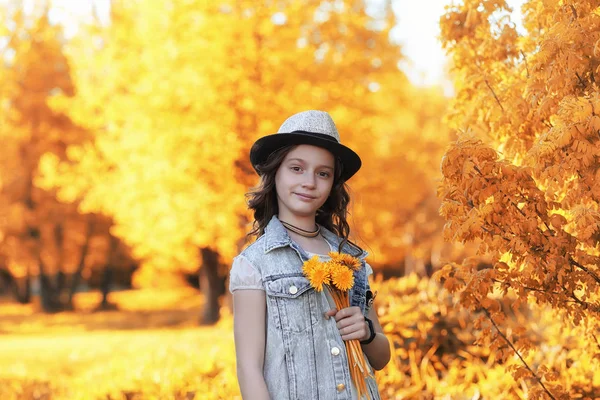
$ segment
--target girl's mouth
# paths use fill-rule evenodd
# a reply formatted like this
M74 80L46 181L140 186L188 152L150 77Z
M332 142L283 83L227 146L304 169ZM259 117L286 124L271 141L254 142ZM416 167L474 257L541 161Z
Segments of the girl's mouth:
M310 201L316 199L316 198L311 196L298 193L293 193L295 194L301 199L306 201Z

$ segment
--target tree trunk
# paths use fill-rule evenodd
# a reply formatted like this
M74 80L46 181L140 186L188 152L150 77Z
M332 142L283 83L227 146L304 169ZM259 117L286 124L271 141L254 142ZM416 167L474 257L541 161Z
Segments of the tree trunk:
M60 297L66 284L67 279L66 275L63 270L64 258L64 229L62 224L59 223L54 226L54 230L53 230L56 249L57 249L57 263L56 265L58 270L56 284L56 291L59 297Z
M116 306L108 301L108 296L110 292L110 285L112 281L113 276L114 266L116 263L116 254L118 249L119 241L116 237L112 236L110 238L110 247L109 249L110 253L107 258L107 263L103 272L101 283L102 300L98 307L99 310L103 310L116 309Z
M219 293L222 291L218 288L221 281L218 272L218 253L208 248L202 248L200 251L201 255L200 282L200 288L204 296L205 302L200 321L200 325L210 325L215 323L220 319L219 304Z
M108 264L105 268L103 274L101 285L102 297L102 301L100 305L100 308L105 310L111 308L111 304L108 301L108 295L110 292L110 284L112 280L113 272L113 267Z
M54 238L57 251L57 261L56 265L58 270L56 278L55 286L56 300L58 304L60 304L61 308L67 310L73 310L73 305L68 295L69 294L65 292L68 282L73 278L64 272L64 258L65 254L64 243L64 228L62 223L59 223L54 226Z
M5 294L12 285L13 280L11 279L12 277L7 271L0 269L0 295L1 295Z
M36 243L35 248L39 269L40 291L40 302L43 311L48 313L60 311L62 308L58 298L59 297L55 286L53 285L50 277L46 270L46 267L41 256L41 241L39 229L30 227L28 233L31 239Z
M33 187L34 168L31 164L26 166L26 191L24 195L23 202L28 212L28 218L26 236L24 239L32 244L32 250L34 251L33 258L37 260L39 268L40 291L41 307L44 312L55 312L60 310L61 306L58 300L56 289L52 284L49 274L47 272L41 256L43 243L42 245L41 233L39 228L33 217L37 205L34 200L33 193ZM31 130L32 134L29 144L25 143L21 146L20 150L23 162L28 163L28 146L36 146L32 143L36 135L39 124L38 120L35 116L31 118Z
M90 240L93 232L93 221L91 217L88 217L88 223L85 241L82 247L77 269L72 277L71 286L70 286L67 300L67 304L71 307L73 307L73 298L81 279L82 273L85 266L85 262L89 247Z
M27 273L25 277L18 280L13 278L12 284L14 297L19 303L23 304L27 304L31 303L31 280L30 267L27 267ZM23 284L19 285L19 282ZM20 286L23 288L20 290Z
M40 301L41 307L44 312L55 312L56 308L53 299L53 288L50 279L42 269L40 266L40 272L39 276L40 284Z
M31 299L30 290L30 279L29 268L27 271L27 275L23 278L16 278L12 275L8 269L0 269L0 280L2 281L3 291L10 292L13 296L16 301L22 304L26 304L30 303ZM23 286L22 291L20 286Z

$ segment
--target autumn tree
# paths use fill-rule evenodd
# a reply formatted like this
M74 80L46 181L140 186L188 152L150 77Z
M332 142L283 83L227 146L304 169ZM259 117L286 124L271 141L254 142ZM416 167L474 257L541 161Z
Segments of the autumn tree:
M371 254L370 262L378 269L387 269L389 273L398 274L413 271L423 274L429 274L438 267L441 257L453 257L449 252L454 246L445 244L440 233L443 221L438 212L440 203L436 191L437 182L441 178L439 160L450 141L450 131L442 120L448 106L448 100L441 92L440 88L421 88L412 86L403 75L398 74L395 82L387 82L379 90L378 116L368 121L373 134L364 136L358 144L359 152L364 161L363 168L350 183L353 198L352 219L357 238Z
M72 99L65 97L56 100L55 108L68 112L77 123L95 133L91 141L70 148L68 164L49 155L44 161L45 186L60 187L59 196L64 202L81 201L82 209L110 215L116 223L114 232L133 248L135 257L144 263L137 280L141 285L159 285L169 281L170 272L194 272L202 262L211 261L209 267L216 276L218 264L214 253L232 258L236 242L243 235L238 215L243 208L243 191L231 175L238 146L234 132L221 125L228 116L216 114L212 104L219 96L210 85L210 70L224 55L223 50L214 46L202 33L208 20L200 5L207 3L179 4L172 8L157 7L157 2L113 2L110 26L90 26L70 46L70 58L76 67L75 78L78 94ZM218 312L216 280L202 288L210 291L205 322L215 321ZM90 50L89 42L96 43L97 47Z
M227 265L243 244L249 228L243 193L258 181L248 162L248 151L255 138L275 132L285 117L303 109L326 109L334 116L346 144L358 145L377 132L371 123L378 114L378 88L401 75L396 67L400 54L398 46L390 42L389 31L396 21L387 2L373 14L363 1L259 3L255 2L157 1L112 2L110 24L82 27L79 38L70 44L69 53L77 95L59 98L53 103L56 110L67 113L77 124L94 133L91 141L68 148L66 163L50 155L44 161L45 187L57 187L64 202L81 201L82 210L110 215L116 224L113 232L134 249L134 255L144 263L138 277L156 277L161 282L173 272L201 270L207 302L203 320L210 323L218 318L218 284L227 273L218 264ZM147 271L162 271L160 276Z
M64 158L67 146L80 141L85 132L73 124L65 114L52 110L48 104L51 98L60 94L70 96L73 90L68 63L63 53L64 38L60 27L50 23L48 16L49 4L37 4L30 12L24 13L21 2L11 2L2 6L2 23L7 42L2 48L3 63L0 84L0 97L2 104L0 135L3 147L0 163L0 257L4 277L13 288L14 295L19 301L27 302L31 299L30 282L34 277L39 282L41 306L46 311L55 311L73 307L73 297L87 264L86 257L90 256L90 240L96 236L109 236L108 227L100 228L99 216L79 214L76 204L64 204L57 201L53 191L41 189L36 185L40 157L44 154L51 154L60 159Z
M503 363L515 354L520 363L510 367L516 379L529 381L530 398L590 398L600 390L592 372L600 367L597 357L600 307L598 292L600 281L599 257L600 215L598 208L600 197L599 161L600 95L596 81L599 66L600 10L596 2L585 0L561 1L528 1L523 7L524 29L521 33L511 21L511 11L505 1L468 0L458 5L450 6L441 21L443 43L452 57L457 92L448 119L452 128L462 130L463 134L444 156L442 170L444 177L440 191L443 201L441 213L448 219L443 232L447 239L457 241L483 240L480 251L494 258L493 268L479 270L473 261L447 266L440 274L449 290L459 292L462 306L484 312L477 322ZM503 323L505 316L493 296L514 296L516 306L528 302L533 306L551 309L554 316L562 320L564 328L558 350L540 364L531 361L538 348L531 344L532 329L506 330ZM577 348L572 348L569 337L588 338Z

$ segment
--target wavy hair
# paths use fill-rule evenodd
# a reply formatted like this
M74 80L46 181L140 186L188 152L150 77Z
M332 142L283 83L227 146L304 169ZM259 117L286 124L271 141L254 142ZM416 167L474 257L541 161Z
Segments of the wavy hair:
M260 176L260 183L246 194L248 208L252 210L254 218L253 229L248 233L248 237L254 236L258 237L264 234L267 225L273 216L279 213L275 182L276 174L287 154L298 145L290 145L277 150L270 155L264 164L258 165L256 168ZM329 196L324 204L317 210L315 222L342 238L338 251L347 243L356 249L359 255L363 250L349 240L350 227L347 221L350 198L346 182L341 179L343 164L336 156L334 168L334 182Z

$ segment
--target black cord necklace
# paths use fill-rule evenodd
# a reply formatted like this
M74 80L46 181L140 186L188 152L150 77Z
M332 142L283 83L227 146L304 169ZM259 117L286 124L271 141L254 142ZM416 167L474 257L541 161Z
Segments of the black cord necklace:
M317 236L320 232L321 227L317 223L317 227L315 231L307 231L305 230L290 224L284 221L280 220L280 221L285 228L299 235L306 237L312 238Z

